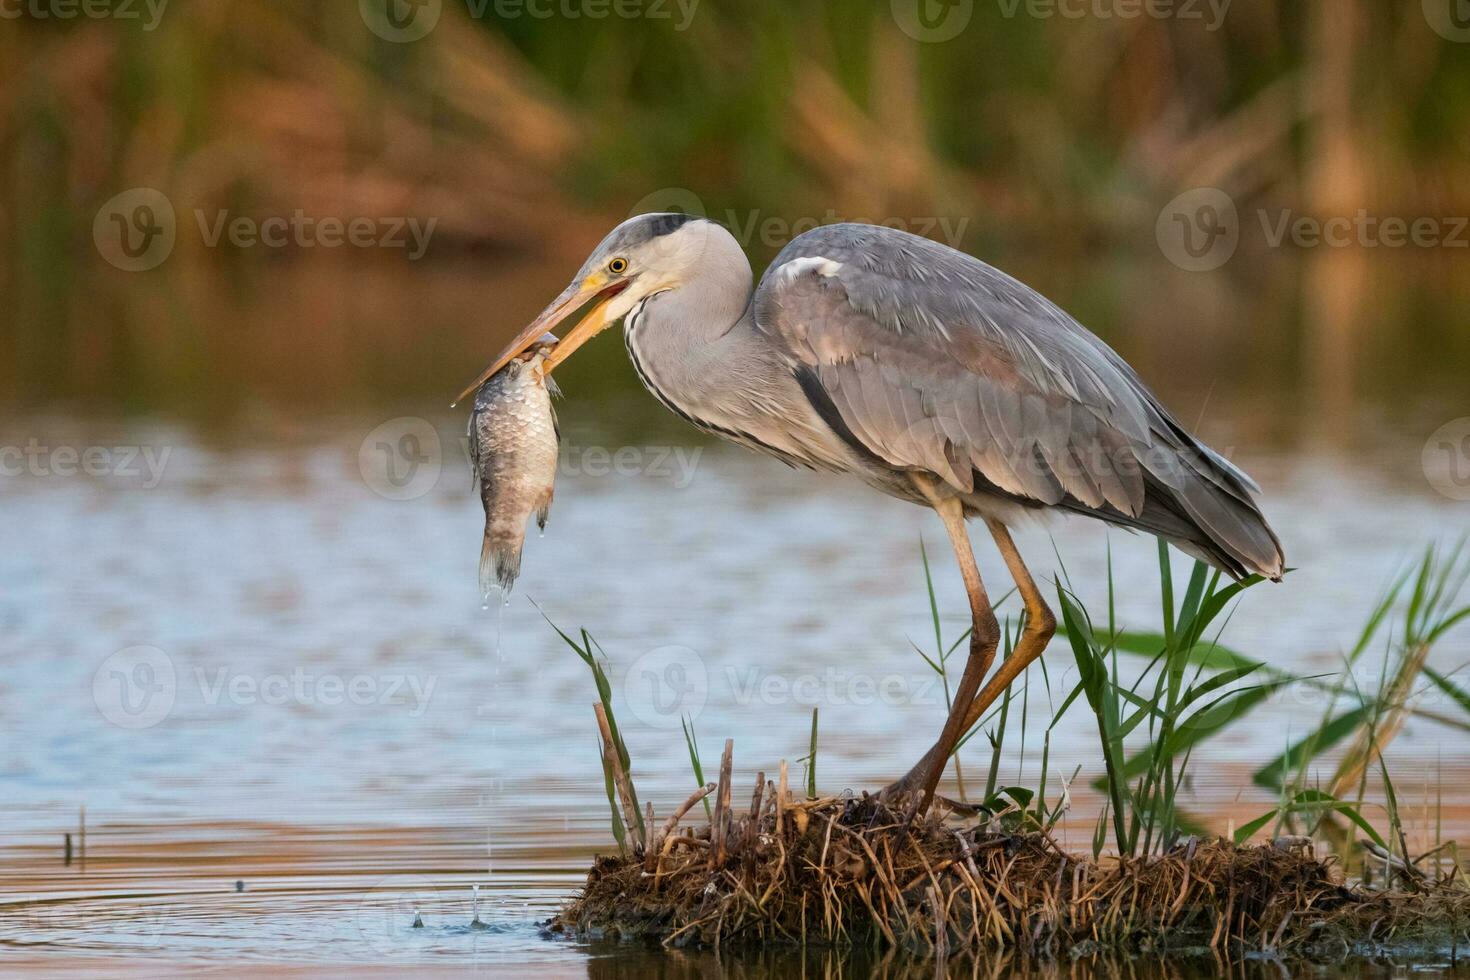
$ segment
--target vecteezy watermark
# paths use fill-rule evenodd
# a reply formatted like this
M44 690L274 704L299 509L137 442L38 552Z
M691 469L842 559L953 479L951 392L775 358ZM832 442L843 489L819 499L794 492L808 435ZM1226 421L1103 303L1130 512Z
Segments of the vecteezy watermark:
M341 706L407 708L410 717L420 718L427 710L437 684L437 675L412 673L342 673L295 666L280 670L236 670L226 666L203 667L196 664L181 674L172 658L158 647L136 646L117 651L101 661L92 678L93 701L104 720L128 730L152 728L170 716L177 705L182 686L191 681L203 706L318 706L332 708Z
M1461 417L1441 425L1426 441L1421 452L1421 464L1427 480L1436 491L1453 500L1470 501L1470 417Z
M669 21L674 31L682 32L688 29L697 11L699 0L465 0L470 16L476 19L491 17L500 20L512 20L524 17L539 20L558 19L599 21L609 18Z
M415 875L398 875L378 880L359 900L354 918L360 937L381 954L401 954L416 934L415 930L441 926L444 897L429 878Z
M92 685L94 703L104 719L122 728L133 730L150 728L166 718L173 708L177 693L177 675L171 658L159 648L148 646L134 646L117 651L105 658L93 674Z
M399 417L383 423L369 432L360 445L358 456L359 471L366 485L377 494L391 500L401 501L419 498L436 487L442 468L442 448L438 432L429 421L417 417Z
M49 445L32 436L24 445L0 445L0 476L7 477L31 476L68 478L77 476L102 477L112 476L140 480L143 489L152 489L161 482L172 448L168 446L135 445L101 446Z
M432 423L420 417L405 416L391 419L375 427L359 444L357 462L362 481L377 495L396 501L414 500L425 495L438 486L443 471L445 453L443 439ZM559 447L557 476L574 478L639 477L663 481L680 490L692 485L704 452L703 446L661 445L618 445L582 444L566 440ZM450 455L456 444L468 467L472 459L468 437L450 438Z
M1323 218L1310 215L1299 215L1290 209L1279 209L1273 213L1261 208L1258 214L1265 241L1269 247L1278 248L1287 242L1299 248L1329 247L1394 248L1410 247L1427 248L1470 248L1469 218L1462 216L1420 216L1412 219L1396 216L1377 216L1362 208L1352 216L1334 216Z
M521 19L548 20L555 19L601 21L611 17L671 22L674 31L681 32L689 29L700 0L464 0L468 15L475 20L492 19L506 21ZM368 29L382 39L397 43L406 43L423 39L435 28L443 12L443 0L359 0L359 13Z
M663 729L679 728L684 716L698 716L707 702L709 691L709 675L702 657L688 647L672 645L657 648L642 655L628 667L623 679L623 696L636 718L652 728Z
M436 217L422 219L412 216L315 216L297 208L288 215L253 216L237 215L226 209L208 210L197 208L191 211L203 246L213 249L226 244L238 249L331 249L342 248L402 250L410 261L416 261L426 254L438 221ZM144 187L127 190L106 201L93 219L93 239L103 259L123 271L142 272L161 266L175 248L179 232L176 211L168 198L158 190Z
M420 718L427 709L437 683L436 675L400 674L355 674L346 676L329 672L315 672L296 666L285 672L253 673L232 671L225 666L209 670L196 666L191 670L205 704L212 707L222 704L276 706L290 704L306 706L408 706L409 717Z
M1206 187L1187 191L1173 198L1159 213L1155 228L1156 241L1164 255L1177 266L1188 271L1208 271L1218 268L1230 259L1238 246L1240 231L1238 215L1233 199L1221 189Z
M692 484L704 451L704 446L648 445L631 445L609 446L596 444L584 445L564 439L560 444L556 476L569 478L641 477L668 482L675 489L684 489ZM401 464L406 475L408 453L401 448L394 453L384 453L385 458ZM460 438L461 449L466 461L473 461L468 438Z
M1460 43L1470 43L1470 0L1422 0L1423 15L1430 26L1437 34L1449 41Z
M640 476L668 481L675 489L686 489L692 482L704 447L626 445L615 447L593 445L583 446L568 442L562 445L557 474L572 477Z
M718 214L709 213L698 195L685 188L668 186L644 195L627 211L628 217L657 212L677 212L711 220L723 225L743 247L760 246L769 249L778 249L805 232L837 223L852 222L882 226L929 238L957 248L962 245L971 220L969 216L923 215L858 216L840 215L830 208L820 215L769 215L759 210L743 211L730 209Z
M956 248L962 244L971 219L968 215L959 217L927 215L872 217L842 217L830 208L822 216L801 216L793 218L763 214L757 210L743 214L731 209L715 219L721 221L741 244L747 247L756 244L772 249L781 247L802 233L824 226L848 221L891 228L939 241Z
M24 18L42 21L49 20L68 20L83 18L96 20L143 21L142 30L148 32L157 29L169 0L0 0L0 20L18 20Z
M437 24L442 13L442 0L359 0L358 4L360 17L369 30L382 39L396 43L407 43L421 39L429 34Z
M1272 209L1260 208L1255 212L1262 245L1275 250L1288 245L1298 248L1439 248L1456 249L1470 247L1470 216L1384 216L1361 207L1352 215L1321 216L1301 214L1289 208ZM1211 271L1224 265L1234 255L1245 229L1233 198L1218 188L1206 187L1187 191L1173 198L1159 213L1155 228L1156 240L1164 256L1186 271Z
M752 667L729 667L717 676L734 705L770 707L788 705L812 706L941 705L943 698L937 676L932 673L913 675L896 672L878 674L830 666L817 671L791 673ZM711 695L711 676L702 656L688 647L673 645L652 649L630 664L623 678L622 693L635 718L651 727L662 729L678 728L685 716L698 717Z
M890 0L890 12L899 28L910 37L920 42L937 43L952 40L965 30L973 16L974 0Z
M423 221L411 216L372 217L360 216L344 219L332 216L319 217L309 216L301 209L294 210L290 216L271 216L261 219L244 216L232 216L228 210L217 210L211 215L197 208L194 212L202 239L207 247L216 248L222 240L240 249L259 247L282 249L287 247L332 249L342 247L404 249L411 262L420 259L426 252L438 220L436 216Z
M829 666L820 672L810 672L793 675L766 671L758 667L725 669L725 677L736 704L771 706L795 704L807 707L818 706L926 705L942 703L938 676L932 673L921 675L890 673L878 675Z
M1131 20L1146 18L1155 20L1202 21L1205 31L1217 31L1222 25L1233 0L995 0L1001 14L1005 19L1013 19L1019 14L1038 19L1061 19Z
M174 209L166 196L152 188L140 187L121 192L105 202L94 217L93 230L94 243L104 259L117 268L131 272L146 271L156 267L166 260L173 250L177 231Z
M0 939L18 941L22 944L68 945L87 942L89 938L105 933L115 941L122 940L131 948L155 946L158 942L164 926L163 917L157 908L145 902L107 903L81 902L59 899L54 895L31 895L30 900L17 903L8 900L0 909Z

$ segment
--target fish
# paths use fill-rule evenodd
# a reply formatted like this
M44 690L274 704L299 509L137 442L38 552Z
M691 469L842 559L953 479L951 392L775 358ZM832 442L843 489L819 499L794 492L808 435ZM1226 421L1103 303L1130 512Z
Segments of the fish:
M479 587L485 598L496 588L508 594L520 572L522 550L528 521L534 512L538 527L544 530L552 501L558 460L560 432L551 399L560 392L539 367L558 339L549 333L483 383L476 391L468 427L469 456L486 518L479 567Z

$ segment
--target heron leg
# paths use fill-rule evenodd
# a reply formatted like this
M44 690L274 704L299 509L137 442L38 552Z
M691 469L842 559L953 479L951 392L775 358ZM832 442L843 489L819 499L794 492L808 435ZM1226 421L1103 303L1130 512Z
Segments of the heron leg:
M916 813L926 810L949 759L960 738L969 726L966 720L969 708L981 691L981 684L993 661L999 640L999 626L978 569L965 524L962 502L956 497L940 498L926 479L915 475L914 481L943 521L962 574L972 612L972 626L967 663L957 686L952 694L950 711L937 742L912 770L889 790L903 792L920 791Z
M1044 600L1012 539L1007 527L998 521L987 517L987 525L1023 600L1026 616L1024 628L1012 652L990 678L971 705L965 717L962 732L967 731L976 724L990 706L1023 671L1042 654L1056 631L1055 616Z
M975 616L976 632L972 636L970 661L953 700L951 713L940 740L909 773L893 786L899 790L911 790L922 783L924 794L920 803L920 811L927 807L939 777L958 740L975 725L999 696L1044 650L1055 632L1055 617L1043 598L1004 524L987 518L987 525L1022 598L1026 612L1025 626L1013 650L981 689L978 682L989 669L998 640L998 628L987 601L986 606L992 637L989 641L989 653L983 656L974 687L966 684L977 661L975 636L980 634L980 616ZM967 564L975 566L966 537L963 556L955 547L963 571ZM956 712L962 710L963 716L952 732L951 727ZM972 614L976 608L972 591ZM962 521L959 534L965 535Z

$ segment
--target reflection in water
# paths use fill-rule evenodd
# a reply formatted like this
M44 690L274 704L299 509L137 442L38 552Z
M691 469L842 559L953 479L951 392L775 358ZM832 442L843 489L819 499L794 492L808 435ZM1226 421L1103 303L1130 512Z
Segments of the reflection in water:
M827 980L931 980L950 976L989 980L1024 978L1034 980L1275 980L1294 975L1352 978L1383 978L1403 975L1405 967L1354 960L1325 969L1268 959L1228 960L1205 954L1165 957L1151 956L1127 957L1094 954L1043 959L996 951L979 956L955 955L941 961L894 952L771 949L722 955L684 952L639 954L622 949L612 956L592 958L587 967L588 980L702 980L714 977L732 977L744 980L777 980L794 977L823 978ZM1414 975L1430 977L1463 975L1448 962L1415 964Z
M939 961L918 952L777 945L721 951L666 949L644 942L587 942L546 935L541 925L573 882L573 876L506 875L476 899L473 875L401 870L381 875L368 870L372 856L365 848L346 864L347 851L331 847L335 861L296 854L292 864L304 872L262 877L244 869L242 880L210 875L188 883L174 878L164 866L130 868L114 862L99 895L18 896L14 886L36 887L11 878L0 904L0 943L8 970L47 965L73 973L103 965L120 973L126 963L164 972L203 962L302 964L312 976L376 964L419 977L470 971L486 975L676 980L710 977L765 978L816 977L832 978L1031 977L1041 980L1161 980L1222 977L1234 980L1271 980L1290 975L1375 978L1405 975L1407 966L1358 960L1316 967L1259 957L1230 959L1198 949L1171 956L1122 956L1079 950L1048 959L1001 951L952 954ZM1426 955L1410 961L1414 975L1430 977L1464 975L1447 956ZM404 856L408 844L421 855L433 852L433 839L415 834L410 841L383 837L389 866Z
M1357 366L1363 352L1367 296L1367 258L1357 249L1326 248L1317 250L1306 264L1304 294L1309 374L1303 385L1311 394L1312 411L1308 419L1309 435L1327 445L1343 449L1352 437L1351 428L1342 422L1352 417L1357 398Z
M319 260L290 263L185 264L145 277L109 270L90 273L65 292L42 295L23 289L15 297L7 353L0 361L0 398L16 407L67 409L101 421L118 414L145 414L272 440L289 436L304 424L342 411L441 408L562 285L569 270L558 260L481 261L471 258L421 268L401 263L355 264ZM1460 366L1470 359L1470 333L1462 319L1470 282L1448 258L1376 254L1371 274L1360 250L1321 247L1296 260L1279 249L1261 279L1229 267L1207 276L1183 272L1163 261L1063 266L1027 255L989 258L1046 292L1120 350L1179 417L1216 443L1283 448L1318 440L1339 446L1371 435L1378 424L1426 434L1466 410ZM616 339L605 337L562 367L571 418L597 419L623 436L657 434L684 441L697 437L641 392Z

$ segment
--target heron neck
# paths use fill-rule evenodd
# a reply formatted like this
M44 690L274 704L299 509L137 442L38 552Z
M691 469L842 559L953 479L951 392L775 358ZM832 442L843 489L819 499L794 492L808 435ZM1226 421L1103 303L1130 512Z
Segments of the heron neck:
M695 272L677 286L650 297L645 304L644 314L652 326L669 327L658 331L661 343L670 349L700 347L716 341L727 334L749 311L753 289L753 275L748 260L732 239L728 244L721 239L714 239L706 245L707 252Z
M749 362L743 353L751 334L749 281L713 280L701 276L678 287L651 296L634 307L624 322L625 341L634 366L647 387L677 413L700 419L714 410L714 404L724 400L732 366Z
M726 334L749 311L753 289L753 273L748 259L732 237L725 235L710 238L707 242L705 254L697 272L671 293L671 306L679 307L687 316L686 322L701 321L700 331L706 340Z

